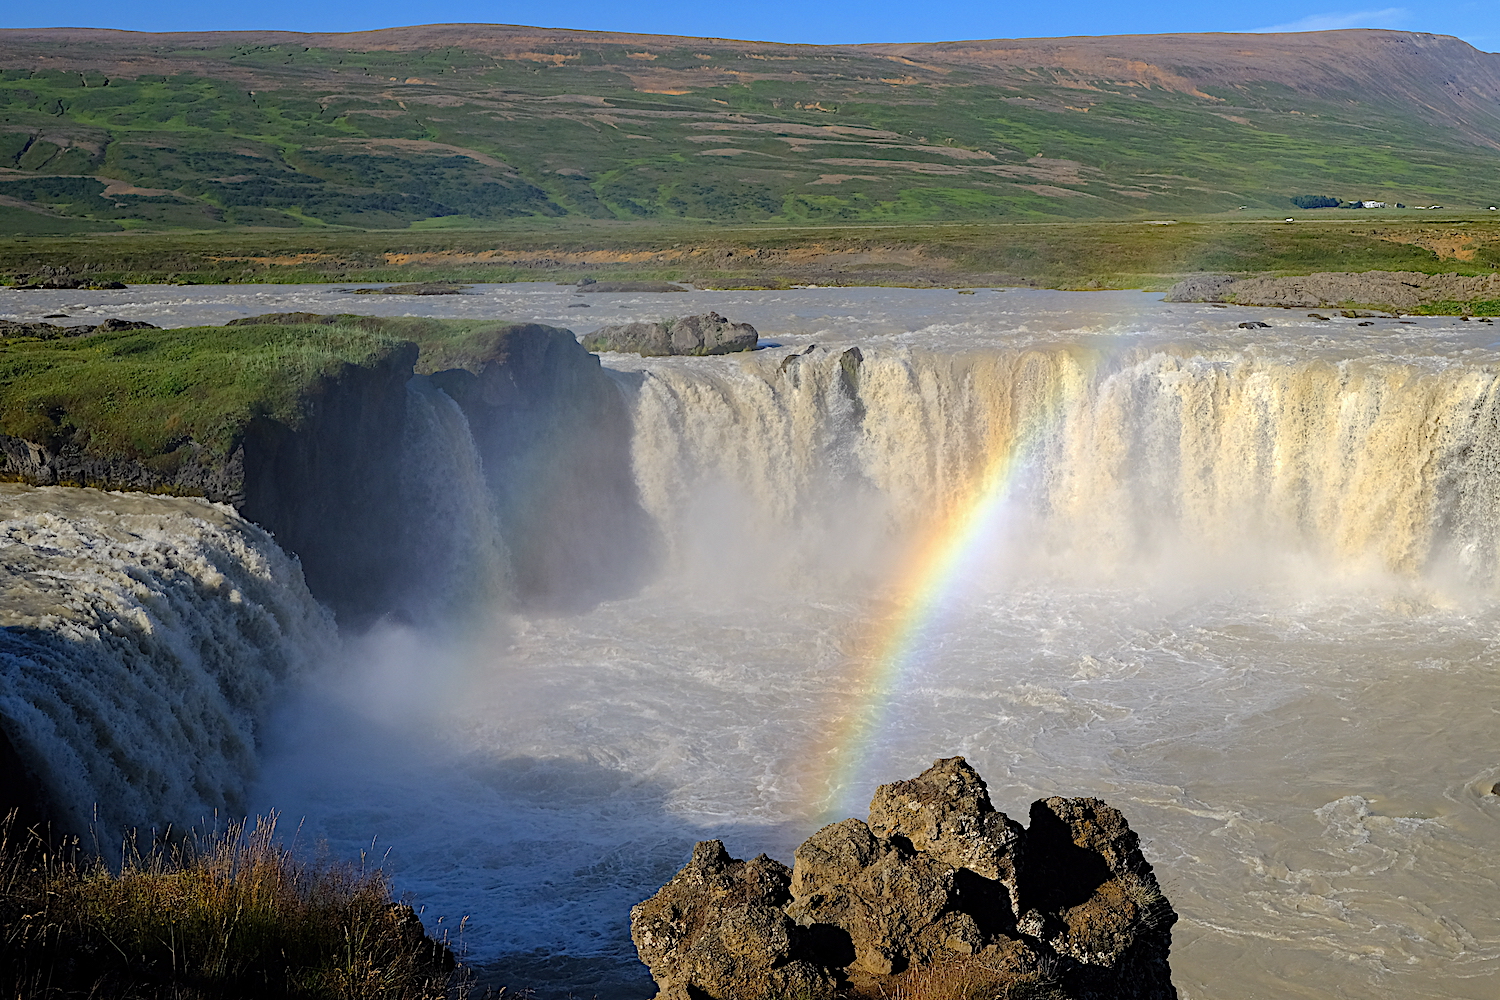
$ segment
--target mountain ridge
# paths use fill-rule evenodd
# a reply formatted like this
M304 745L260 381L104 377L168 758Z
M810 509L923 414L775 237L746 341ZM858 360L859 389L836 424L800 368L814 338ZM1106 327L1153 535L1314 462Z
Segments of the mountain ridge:
M523 217L823 222L1097 218L1284 208L1290 195L1313 192L1375 200L1488 204L1500 146L1500 58L1450 36L1372 29L1309 33L1098 36L828 46L457 23L327 34L270 31L155 33L75 28L0 30L0 226L17 219L39 232L83 228L337 225L378 230L447 217L464 224Z

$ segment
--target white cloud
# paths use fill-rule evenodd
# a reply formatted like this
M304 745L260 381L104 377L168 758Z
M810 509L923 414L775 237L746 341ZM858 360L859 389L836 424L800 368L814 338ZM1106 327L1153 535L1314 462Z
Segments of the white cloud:
M1256 33L1299 32L1333 30L1359 27L1398 28L1409 19L1410 13L1406 8L1394 7L1380 10L1362 11L1342 13L1325 13L1310 15L1292 22L1249 30Z

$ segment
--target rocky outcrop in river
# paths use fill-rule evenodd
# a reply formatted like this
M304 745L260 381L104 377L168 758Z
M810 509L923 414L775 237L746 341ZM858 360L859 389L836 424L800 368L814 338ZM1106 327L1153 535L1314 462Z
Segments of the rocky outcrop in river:
M639 322L606 326L583 338L583 346L590 351L610 351L648 356L692 355L716 355L753 350L758 342L757 330L749 324L731 322L715 312L651 323Z
M1166 295L1166 302L1217 302L1243 305L1306 308L1362 305L1413 312L1424 306L1454 304L1460 312L1464 303L1500 299L1500 275L1427 274L1419 272L1370 271L1366 272L1321 272L1303 276L1238 278L1212 274L1193 275L1174 285Z
M47 340L80 337L92 334L144 329L159 329L152 324L138 321L128 321L115 318L109 318L97 324L79 324L64 326L42 322L0 321L0 339L18 337Z
M1176 997L1168 962L1174 914L1123 815L1097 798L1049 798L1032 804L1028 829L993 808L982 778L960 757L944 759L914 779L881 786L872 800L868 822L850 818L819 830L796 850L791 868L763 855L747 861L733 859L718 841L699 842L689 863L664 888L632 910L632 939L660 989L658 1000L770 1000L774 998L909 995L914 985L946 976L1004 995L1030 988L1080 1000L1165 1000Z

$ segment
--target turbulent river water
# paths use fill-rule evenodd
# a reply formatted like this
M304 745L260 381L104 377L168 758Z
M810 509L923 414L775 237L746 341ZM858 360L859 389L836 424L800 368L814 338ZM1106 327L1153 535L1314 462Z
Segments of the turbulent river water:
M63 310L80 319L115 315L177 326L281 309L496 316L592 329L603 322L714 310L759 327L765 348L750 355L696 359L604 358L634 412L632 458L641 501L663 532L662 570L635 595L574 614L525 617L498 596L460 624L381 625L325 658L274 718L250 805L301 821L303 839L381 858L433 927L449 928L497 981L624 999L651 995L628 939L628 908L673 874L697 839L720 836L736 856L789 854L820 822L863 813L875 783L914 775L936 757L963 753L989 781L995 805L1020 818L1040 795L1098 795L1125 811L1182 917L1174 932L1173 976L1184 997L1493 997L1500 982L1500 915L1493 855L1500 832L1500 744L1500 333L1455 319L1319 321L1303 313L1166 304L1138 293L852 289L616 295L520 284L438 299L346 296L322 286L0 293L0 315ZM505 560L459 414L428 395L412 405L446 447L417 450L455 468L451 519L488 555L453 554L470 572Z

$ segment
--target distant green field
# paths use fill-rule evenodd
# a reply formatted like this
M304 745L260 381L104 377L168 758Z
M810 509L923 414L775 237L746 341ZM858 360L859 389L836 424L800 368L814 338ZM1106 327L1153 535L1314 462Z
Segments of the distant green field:
M1290 211L1290 198L1302 193L1484 208L1500 189L1495 145L1431 116L1420 104L1357 93L1301 90L1271 82L1189 90L1027 71L916 63L854 49L793 48L767 55L750 45L643 40L646 51L608 39L505 55L460 48L361 52L283 44L143 50L153 64L178 67L173 74L89 70L102 56L78 48L0 54L0 233L67 233L90 229L214 230L225 229L484 230L511 220L707 221L811 226L984 220L1022 222Z
M578 281L582 278L676 280L712 287L775 287L801 283L914 285L1025 284L1075 288L1165 288L1183 274L1197 272L1297 274L1320 270L1403 270L1484 274L1500 266L1500 220L1488 215L1466 219L1391 213L1381 223L1362 221L1373 213L1299 212L1307 221L1206 219L1159 226L1137 222L981 223L827 226L709 226L685 222L516 221L492 230L378 232L320 231L225 233L146 233L0 238L0 280L20 281L65 274L83 282L114 280L137 283Z

